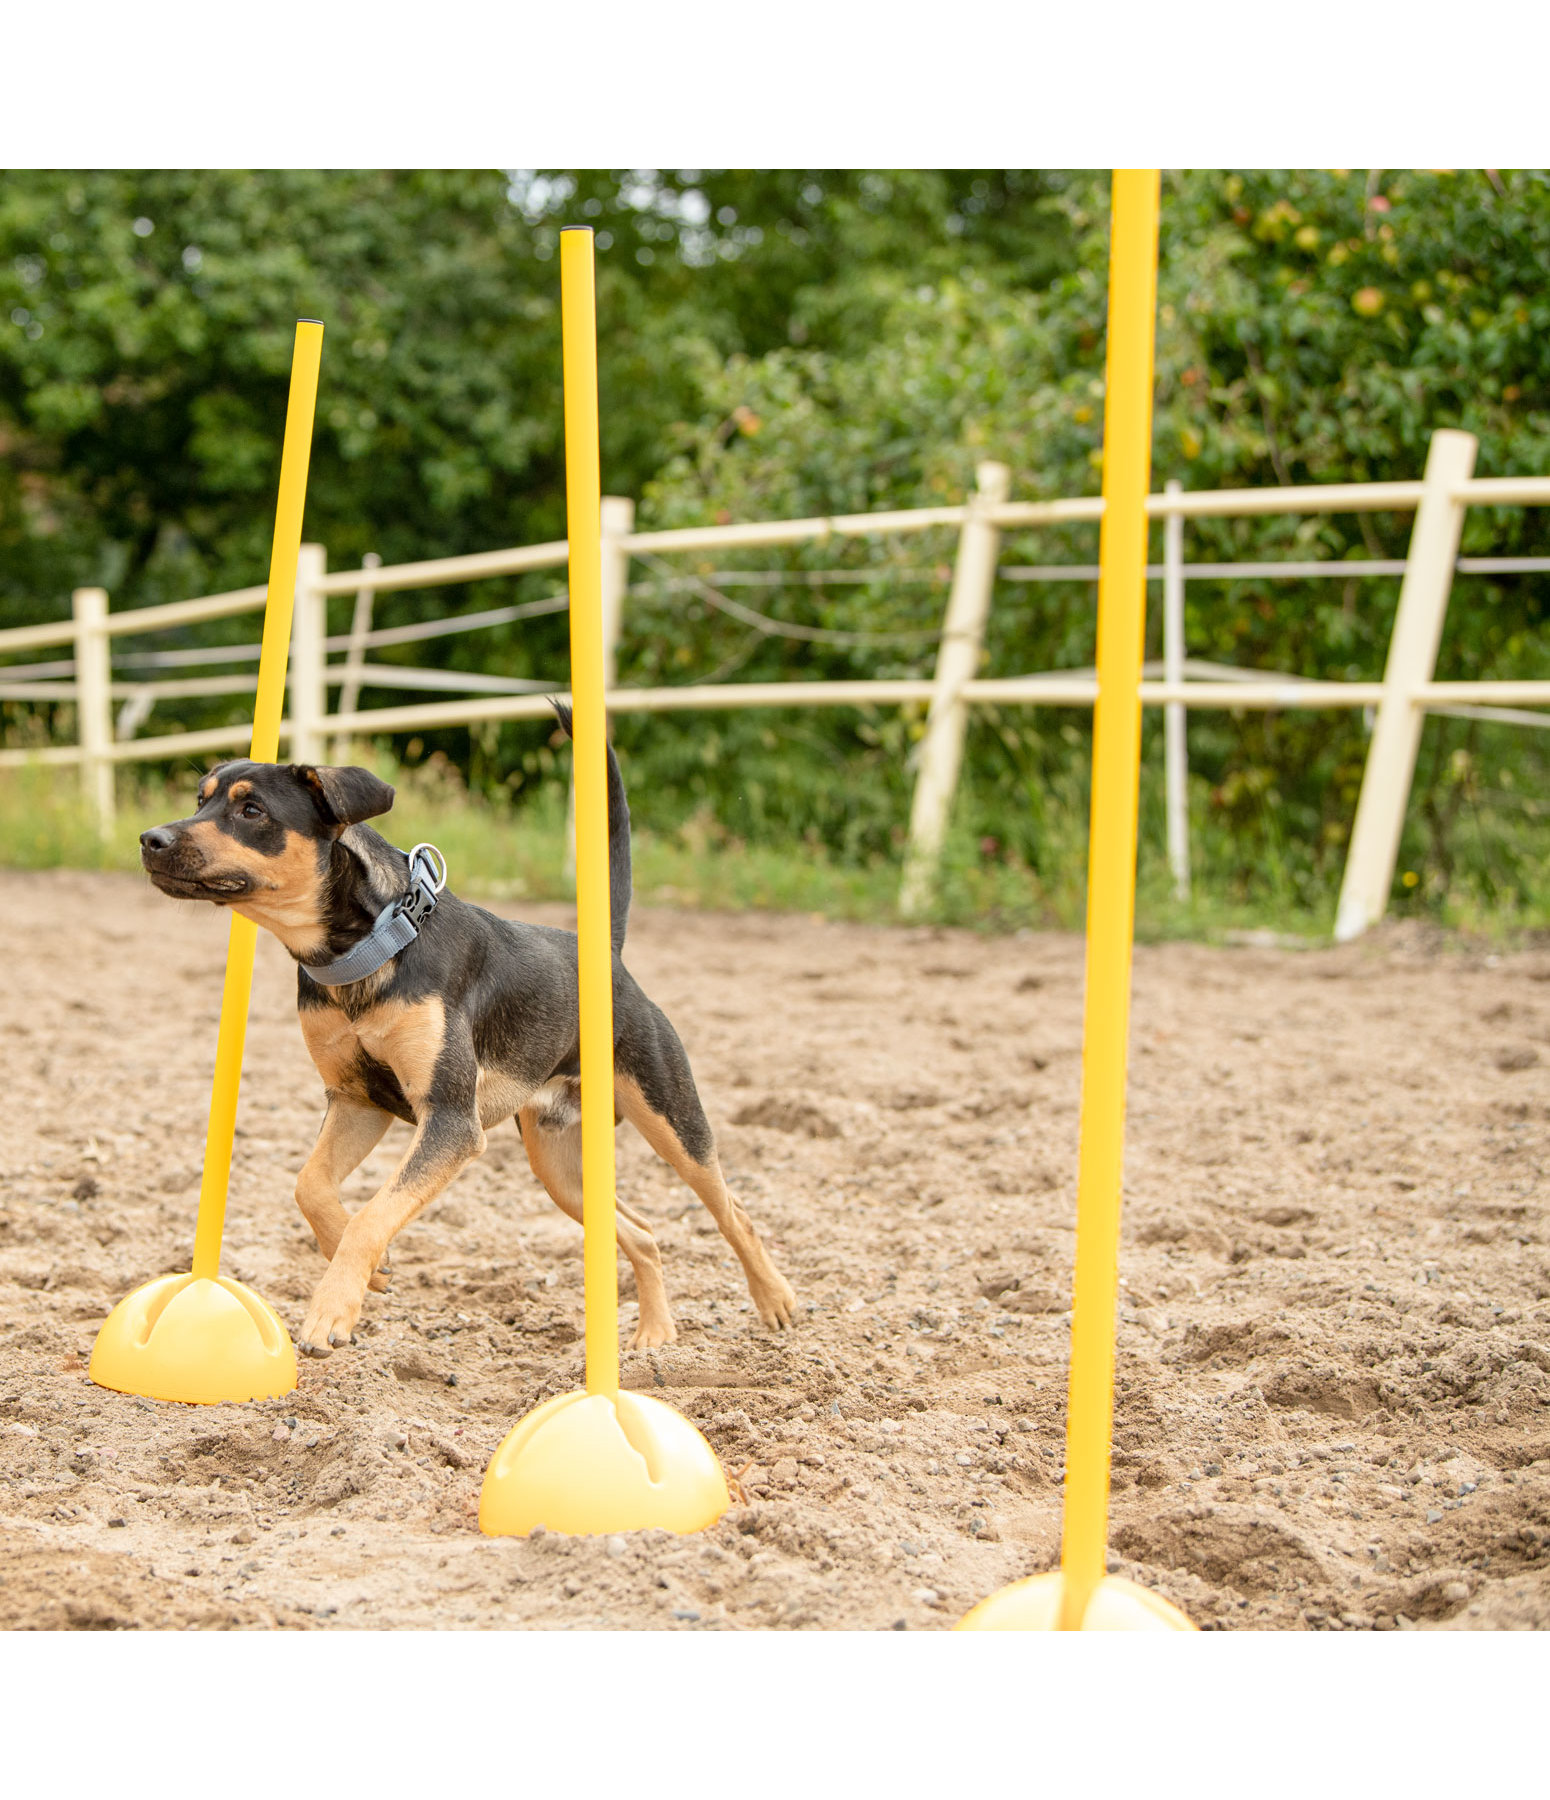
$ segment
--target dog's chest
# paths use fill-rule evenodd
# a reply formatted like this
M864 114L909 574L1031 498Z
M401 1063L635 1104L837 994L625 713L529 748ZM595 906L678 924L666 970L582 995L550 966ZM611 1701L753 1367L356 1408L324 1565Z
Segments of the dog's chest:
M388 999L350 1016L334 1005L302 1009L300 1021L306 1045L327 1086L347 1088L360 1084L372 1071L368 1064L391 1074L410 1103L417 1106L431 1094L438 1060L446 1040L445 1012L441 999L435 995L411 1002Z

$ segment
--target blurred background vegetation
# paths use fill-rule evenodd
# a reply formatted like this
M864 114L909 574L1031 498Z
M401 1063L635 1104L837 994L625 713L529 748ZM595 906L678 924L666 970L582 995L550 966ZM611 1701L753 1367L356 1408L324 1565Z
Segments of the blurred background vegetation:
M636 497L642 527L956 502L985 456L1011 464L1015 498L1097 492L1100 474L1108 178L1089 171L13 173L0 182L0 626L67 616L73 586L103 584L116 610L262 580L294 317L318 315L328 328L306 528L340 568L372 549L390 562L563 536L556 234L569 221L598 229L604 490ZM1438 426L1477 433L1481 474L1545 473L1550 461L1550 182L1542 171L1168 171L1165 175L1153 481L1212 487L1415 478ZM641 836L642 888L666 897L886 915L896 888L920 714L884 709L621 717L616 728ZM955 546L947 533L634 566L619 669L623 683L929 674ZM1321 929L1330 918L1367 743L1360 713L1192 714L1190 728L1196 902L1178 908L1163 877L1159 722L1148 719L1140 917L1149 930L1208 930L1226 921ZM1081 920L1089 723L1085 713L1008 709L974 714L939 915L998 925ZM1426 725L1394 905L1474 925L1535 925L1550 911L1541 733L1436 717ZM509 894L558 892L565 759L538 724L387 740L377 753L406 783L402 811L467 832L466 867ZM1191 583L1187 631L1193 656L1302 674L1372 679L1381 673L1398 580ZM1550 676L1544 575L1457 580L1438 672L1443 677ZM1188 560L1403 557L1410 514L1192 523ZM986 673L1079 666L1093 659L1093 586L1002 583L995 596ZM0 781L0 857L16 863L132 858L132 840L98 853L65 785L31 776ZM563 681L566 623L558 615L373 656ZM763 636L666 578L716 569L859 575L823 588L800 579L736 596L783 621L880 636L852 647ZM387 625L554 592L553 575L381 598L375 622ZM1472 510L1464 554L1550 554L1543 509ZM1004 565L1093 560L1095 530L1010 534ZM145 729L195 728L243 715L242 700L161 704ZM188 770L149 769L133 802L159 817ZM249 618L154 640L154 647L251 639ZM48 727L31 708L4 707L8 742Z

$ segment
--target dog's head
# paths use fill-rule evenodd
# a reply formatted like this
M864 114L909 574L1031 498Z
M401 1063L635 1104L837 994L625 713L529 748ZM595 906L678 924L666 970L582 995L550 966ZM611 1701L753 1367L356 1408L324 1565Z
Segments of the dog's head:
M167 895L231 906L272 930L293 949L306 949L321 936L321 890L335 839L349 826L388 811L394 800L394 788L365 769L231 761L213 768L200 783L197 810L188 818L152 828L140 835L142 863L156 886Z

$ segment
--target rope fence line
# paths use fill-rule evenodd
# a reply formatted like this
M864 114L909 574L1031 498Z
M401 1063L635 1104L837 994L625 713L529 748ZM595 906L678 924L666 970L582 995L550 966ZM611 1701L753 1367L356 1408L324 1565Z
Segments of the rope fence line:
M1350 846L1336 938L1354 937L1386 910L1422 717L1428 712L1543 728L1549 724L1550 681L1435 682L1436 656L1452 577L1550 573L1550 557L1459 557L1458 544L1465 507L1550 505L1550 477L1471 478L1475 441L1462 432L1436 432L1423 481L1274 489L1168 492L1148 497L1147 512L1168 522L1164 562L1146 570L1166 587L1164 664L1146 666L1142 703L1164 706L1171 722L1166 774L1170 858L1180 892L1188 892L1187 768L1182 724L1190 709L1365 708L1375 735ZM957 779L969 705L1090 706L1097 696L1091 670L1066 670L997 678L978 677L995 585L1096 582L1096 564L1000 564L1002 533L1100 520L1101 497L1010 502L1005 465L983 463L976 492L961 506L636 533L631 501L604 499L605 650L611 674L625 598L689 593L757 635L719 668L679 688L611 689L610 710L621 713L771 707L925 705L901 911L918 913L928 896ZM343 761L354 737L550 716L545 696L562 688L539 680L367 661L366 651L484 630L565 610L569 593L397 627L370 628L377 595L564 567L564 541L383 567L369 556L360 568L328 572L322 547L306 546L298 587L290 717L282 728L296 760L323 760L326 735ZM77 764L104 831L112 825L112 766L227 749L245 740L247 724L135 737L158 700L246 695L256 684L248 673L137 681L130 674L257 661L258 644L111 652L111 642L233 617L262 608L266 590L257 587L112 613L102 589L77 589L71 621L0 630L0 658L69 644L73 656L0 666L0 702L77 705L79 742L0 750L0 765ZM1383 681L1341 682L1204 663L1184 655L1182 593L1186 581L1403 579ZM1417 514L1407 559L1184 562L1181 529L1187 519L1394 510ZM854 633L783 620L732 599L724 588L809 589L878 583L941 585L951 580L947 609L940 626ZM954 564L821 570L674 570L665 555L891 537L951 526L960 531ZM935 642L938 664L932 678L723 684L718 678L748 659L761 637L853 648ZM470 697L360 709L363 688ZM350 633L326 635L326 600L351 594L357 603ZM630 560L640 560L656 579L629 586ZM342 689L336 712L328 713L328 689ZM122 701L116 734L109 708Z

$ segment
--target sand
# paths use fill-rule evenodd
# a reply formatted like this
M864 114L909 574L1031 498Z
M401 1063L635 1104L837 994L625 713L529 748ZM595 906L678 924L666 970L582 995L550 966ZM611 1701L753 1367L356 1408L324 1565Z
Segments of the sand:
M485 1540L474 1519L482 1467L508 1428L542 1398L581 1384L581 1234L543 1195L510 1126L396 1244L391 1292L369 1297L357 1346L303 1366L298 1392L271 1403L194 1408L109 1394L85 1373L97 1326L120 1295L189 1258L227 921L120 875L0 873L7 943L0 999L0 1626L41 1628L398 1627L943 1629L999 1584L1050 1566L1058 1549L1079 1069L1082 944L1075 937L861 927L801 918L638 910L626 958L687 1043L730 1176L800 1297L796 1328L778 1337L760 1327L731 1254L691 1195L626 1126L619 1134L620 1187L657 1229L681 1335L677 1345L623 1356L626 1384L668 1398L699 1423L746 1497L701 1537ZM1501 954L1391 927L1343 950L1142 946L1137 954L1110 1563L1213 1629L1539 1627L1550 1623L1550 1279L1543 1169L1550 1140L1550 954ZM295 1019L290 959L261 934L224 1264L297 1326L322 1264L290 1196L322 1109ZM363 1199L400 1151L398 1125L347 1191ZM634 1290L621 1265L621 1328L633 1328Z

